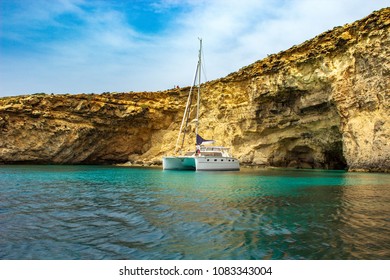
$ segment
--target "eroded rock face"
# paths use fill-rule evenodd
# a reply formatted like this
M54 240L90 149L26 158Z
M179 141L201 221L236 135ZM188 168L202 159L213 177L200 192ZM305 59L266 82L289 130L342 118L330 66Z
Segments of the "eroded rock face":
M342 169L346 167L352 170L390 171L390 127L389 123L390 69L390 8L386 8L352 24L333 29L288 50L268 57L223 78L202 85L201 120L200 129L202 136L216 140L219 145L230 146L234 155L246 164L288 167ZM151 93L131 93L92 95L38 95L4 98L0 100L0 162L104 163L129 161L160 163L162 155L171 153L174 148L188 92L188 88ZM193 124L189 126L184 149L192 149L194 145Z
M5 98L1 99L0 116L0 161L6 163L28 162L45 163L111 163L126 162L131 154L139 155L145 153L151 149L151 136L161 133L171 124L176 108L179 98L167 93L144 93L89 95L34 95L19 97Z

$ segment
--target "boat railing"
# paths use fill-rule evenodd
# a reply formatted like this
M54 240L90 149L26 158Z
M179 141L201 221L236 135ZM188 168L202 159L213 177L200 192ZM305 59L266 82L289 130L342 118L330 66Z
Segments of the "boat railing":
M221 146L205 146L201 145L200 150L203 151L228 151L230 148L225 147Z

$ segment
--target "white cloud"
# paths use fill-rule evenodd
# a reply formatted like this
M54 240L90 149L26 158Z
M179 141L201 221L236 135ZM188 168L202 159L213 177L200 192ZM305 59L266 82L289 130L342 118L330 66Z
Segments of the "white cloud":
M78 27L73 25L74 31L67 38L39 43L42 50L20 57L1 57L0 72L0 95L10 95L39 92L73 92L85 92L163 90L178 85L185 86L191 84L196 65L198 44L197 37L204 38L205 65L209 80L222 77L262 58L269 54L278 52L300 43L338 25L349 23L366 16L374 10L385 7L387 1L341 0L314 1L308 0L251 1L247 0L237 1L202 1L188 0L184 2L175 0L165 1L156 1L151 7L160 12L186 5L175 18L171 19L160 34L143 34L130 24L124 10L108 6L107 2L92 2L93 3L104 3L91 8L91 2L79 0L45 1L30 1L22 15L32 11L34 15L29 23L47 22L54 25L62 24L58 18L64 14L72 14L83 23ZM11 18L9 24L24 25L18 18ZM39 5L46 5L44 11Z
M209 69L210 79L218 78L264 57L268 54L275 53L289 48L295 44L298 44L338 25L342 25L359 19L367 15L374 10L385 6L385 1L358 1L347 0L343 1L337 0L316 1L308 0L297 0L293 1L214 1L209 5L202 5L181 21L185 24L182 31L183 41L187 43L200 34L205 40L205 47Z

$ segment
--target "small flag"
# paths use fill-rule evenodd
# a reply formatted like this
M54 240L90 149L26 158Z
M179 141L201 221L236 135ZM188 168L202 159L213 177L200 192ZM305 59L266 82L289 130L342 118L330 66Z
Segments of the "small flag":
M204 139L199 135L197 133L196 138L196 145L207 144L212 144L216 141L212 140L206 140Z

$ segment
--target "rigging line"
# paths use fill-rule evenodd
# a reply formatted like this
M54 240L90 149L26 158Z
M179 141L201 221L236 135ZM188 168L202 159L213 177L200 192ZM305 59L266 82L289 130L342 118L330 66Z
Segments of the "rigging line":
M192 99L194 98L191 98L189 103L187 113L185 119L186 119L184 129L182 141L181 145L181 149L183 147L185 139L187 132L188 122L192 111L191 109L192 103Z
M182 120L180 128L179 135L178 135L175 147L175 152L178 152L178 147L181 136L183 134L183 140L179 150L181 150L183 146L185 135L185 131L184 134L183 131L183 126L185 130L188 122L188 115L190 114L189 112L191 108L190 108L192 101L192 95L193 87L194 87L198 72L198 65L194 75L194 82L190 89L190 91L187 100L185 109ZM183 125L186 124L186 126Z
M196 116L195 133L197 136L199 128L199 123L200 97L201 78L202 62L202 39L200 38L198 38L200 42L199 54L198 63L197 69L198 68L198 82L197 101L197 106ZM195 141L196 143L196 140Z
M194 77L194 81L192 87L191 85L190 91L187 102L185 111L183 116L183 120L182 121L179 135L177 139L176 146L176 150L179 143L181 134L183 133L182 143L181 144L180 149L183 147L185 139L187 126L188 126L188 120L190 116L191 112L192 100L193 99L192 96L193 88L195 87L198 75L199 69L199 64L198 62ZM183 126L184 128L184 133L183 130Z
M201 67L202 65L203 74L205 82L209 81L208 80L205 68L206 68L204 56L204 52L202 52L202 63Z
M200 77L200 68L199 61L197 66L196 73L194 80L194 83L192 88L197 86L196 85L197 79L201 78ZM185 128L189 127L188 126L188 124L192 111L193 113L194 108L191 109L192 102L193 98L192 97L189 108L190 109L188 113L186 121L186 125ZM199 103L199 83L198 86L198 93L197 100ZM196 118L198 119L198 108L196 114ZM197 104L197 109L199 105L200 104ZM184 142L184 136L183 138L183 144Z
M180 139L182 133L183 135L182 141L180 149L181 150L184 144L187 129L188 123L192 110L191 111L192 99L192 93L193 89L196 85L197 81L198 81L197 104L197 111L196 116L197 120L196 127L196 135L198 132L198 122L199 116L200 94L200 90L201 76L202 64L201 66L202 60L202 39L198 38L200 42L200 46L197 65L193 84L190 89L189 95L187 101L185 110L181 124L180 129L180 130L176 143L175 147L175 151L178 152L178 146ZM183 130L183 125L184 127L184 133Z
M186 107L184 112L183 117L181 124L179 134L176 143L175 148L175 152L178 152L178 146L182 132L183 132L183 127L185 120L185 118L187 114L188 107L190 103L191 97L192 89L191 87L189 95L187 99ZM180 149L182 148L181 146Z

